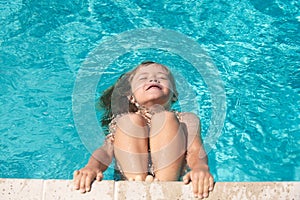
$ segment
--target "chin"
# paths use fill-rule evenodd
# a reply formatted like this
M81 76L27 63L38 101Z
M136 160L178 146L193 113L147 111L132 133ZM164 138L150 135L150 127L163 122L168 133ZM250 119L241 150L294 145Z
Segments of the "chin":
M164 106L168 104L168 101L167 100L157 99L150 99L143 104L147 107L155 105L159 104L158 105Z

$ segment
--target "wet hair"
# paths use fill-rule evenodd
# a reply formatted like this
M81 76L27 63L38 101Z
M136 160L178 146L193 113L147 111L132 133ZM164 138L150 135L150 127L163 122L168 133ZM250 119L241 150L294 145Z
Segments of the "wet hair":
M138 69L142 67L148 66L152 64L157 64L163 67L168 72L173 89L173 97L171 103L171 105L177 101L178 93L176 87L175 80L170 70L165 66L161 64L151 61L145 61L140 64L135 68L133 70L121 75L116 82L116 83L111 86L103 92L99 99L97 107L104 110L104 113L101 120L101 125L107 129L109 124L114 117L116 115L124 113L132 112L136 112L139 110L134 103L130 102L130 97L132 94L131 86L131 82Z

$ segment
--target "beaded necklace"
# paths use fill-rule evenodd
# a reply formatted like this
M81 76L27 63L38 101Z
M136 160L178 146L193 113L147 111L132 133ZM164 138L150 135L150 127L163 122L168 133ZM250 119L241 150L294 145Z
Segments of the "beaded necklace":
M151 119L152 117L156 112L153 111L149 109L144 106L142 106L137 102L135 100L133 96L132 95L129 99L129 101L137 107L138 111L136 113L141 115L146 121L148 126L150 127L151 123Z

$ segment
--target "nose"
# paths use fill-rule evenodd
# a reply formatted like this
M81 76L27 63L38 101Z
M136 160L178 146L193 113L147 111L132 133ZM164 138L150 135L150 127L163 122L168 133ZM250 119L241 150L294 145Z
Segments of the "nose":
M161 83L160 82L158 79L156 74L151 74L149 77L149 82Z
M156 78L152 78L148 81L150 82L154 82L159 83L159 82Z

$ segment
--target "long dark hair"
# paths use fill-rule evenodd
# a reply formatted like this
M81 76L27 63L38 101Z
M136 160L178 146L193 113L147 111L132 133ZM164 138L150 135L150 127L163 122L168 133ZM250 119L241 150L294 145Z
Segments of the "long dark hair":
M133 70L121 75L118 79L115 84L114 84L104 91L99 99L98 108L104 109L104 113L101 120L101 126L108 128L109 124L114 117L119 114L131 112L136 112L139 110L134 103L130 102L130 96L132 95L131 86L131 81L136 72L139 67L146 66L153 64L158 64L165 68L168 72L170 76L170 80L173 86L173 96L171 104L175 103L177 101L178 93L176 87L175 80L170 70L165 66L155 62L151 61L145 61L140 64L135 68Z

